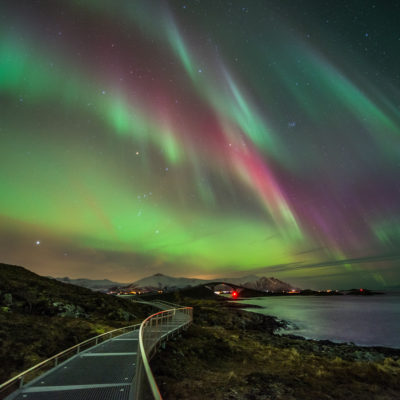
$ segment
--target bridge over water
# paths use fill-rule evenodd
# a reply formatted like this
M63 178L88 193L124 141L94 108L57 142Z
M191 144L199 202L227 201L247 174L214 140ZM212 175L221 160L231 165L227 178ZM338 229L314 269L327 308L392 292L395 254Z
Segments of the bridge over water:
M157 301L148 303L162 310L152 315L139 324L118 329L90 339L62 352L18 375L0 386L0 399L11 400L122 400L162 399L150 368L149 361L159 345L166 340L188 326L192 322L193 310L189 307L183 307L170 303Z

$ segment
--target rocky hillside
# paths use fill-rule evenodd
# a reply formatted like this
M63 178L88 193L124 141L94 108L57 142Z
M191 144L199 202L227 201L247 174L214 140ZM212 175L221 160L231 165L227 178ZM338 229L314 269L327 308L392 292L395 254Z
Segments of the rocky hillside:
M88 289L70 284L63 283L51 278L42 277L22 267L3 264L0 264L0 304L3 312L36 315L68 317L75 318L80 317L95 320L129 321L144 317L142 307L116 297L94 292Z
M52 279L39 276L19 266L0 264L0 383L18 373L66 348L78 343L86 339L114 328L133 324L140 321L153 311L151 307L135 304L123 299L107 295Z

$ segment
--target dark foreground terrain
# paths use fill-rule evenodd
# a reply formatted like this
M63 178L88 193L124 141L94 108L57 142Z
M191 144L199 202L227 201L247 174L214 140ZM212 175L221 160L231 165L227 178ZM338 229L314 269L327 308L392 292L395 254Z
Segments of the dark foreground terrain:
M126 326L139 323L153 311L152 307L132 303L126 300L96 292L80 287L64 283L37 275L21 267L4 264L0 264L0 383L36 364L72 346L89 338L119 327Z
M381 348L366 348L323 341L306 340L298 337L277 336L273 333L285 324L272 317L240 310L244 304L228 302L203 286L158 296L151 296L195 307L194 324L182 336L168 342L152 361L152 367L165 400L273 400L326 400L330 399L389 400L400 399L400 350ZM88 338L114 328L138 323L154 310L150 307L132 303L126 300L106 295L39 276L21 267L0 264L0 382L61 351Z
M182 302L195 307L195 321L188 331L178 338L167 343L166 348L158 353L152 361L152 369L165 400L181 399L202 400L208 399L223 400L268 400L290 400L299 399L310 400L347 399L378 400L400 399L400 350L381 348L366 348L343 344L335 344L328 341L316 341L299 338L274 335L273 331L283 325L274 318L226 307L224 302L209 300L196 301L187 298Z

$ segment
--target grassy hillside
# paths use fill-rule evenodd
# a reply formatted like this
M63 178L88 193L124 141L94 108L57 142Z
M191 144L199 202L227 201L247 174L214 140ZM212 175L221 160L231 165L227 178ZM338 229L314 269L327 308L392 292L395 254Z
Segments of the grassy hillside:
M138 323L154 310L150 307L132 303L127 300L92 291L88 289L60 282L53 279L42 277L21 267L4 264L0 264L0 383L38 362L88 338L115 328Z

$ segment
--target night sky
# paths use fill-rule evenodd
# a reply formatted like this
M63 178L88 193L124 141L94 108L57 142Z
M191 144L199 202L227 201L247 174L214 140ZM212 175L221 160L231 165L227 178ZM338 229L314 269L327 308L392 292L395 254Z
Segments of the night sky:
M255 274L275 277L306 288L386 287L400 282L400 1L251 0L247 1L199 0L176 1L80 0L2 0L0 10L0 261L24 266L42 275L113 279L124 283L159 272L176 276L210 277Z

